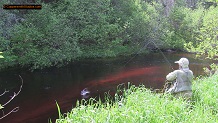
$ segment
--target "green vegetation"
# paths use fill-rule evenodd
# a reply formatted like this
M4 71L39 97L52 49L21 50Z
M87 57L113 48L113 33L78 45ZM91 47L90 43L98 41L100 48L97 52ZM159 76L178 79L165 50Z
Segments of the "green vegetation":
M205 54L207 55L207 58L212 59L218 59L216 58L218 55L218 16L217 11L218 13L218 8L210 7L212 8L206 9L208 10L199 9L198 12L194 12L199 15L195 15L195 20L196 18L199 22L200 20L200 26L192 30L199 34L197 34L195 37L195 41L194 42L192 41L186 44L187 51L188 50L192 52L196 52L198 56L201 56Z
M4 52L5 59L0 61L0 69L15 66L21 67L26 66L32 69L42 69L47 67L64 65L72 61L87 58L93 58L114 57L122 55L131 55L139 52L144 53L159 48L164 50L168 49L183 50L187 50L191 52L196 52L200 54L208 54L209 57L217 56L217 39L218 11L216 1L210 1L198 0L192 7L184 1L177 1L171 4L174 6L170 7L165 0L158 2L151 0L141 1L143 0L99 0L57 0L52 2L37 0L35 1L43 6L41 10L6 10L0 9L0 51ZM11 3L9 0L1 0L0 5ZM21 3L26 3L26 0L20 0ZM171 9L165 14L167 7Z
M0 55L0 58L5 58L1 55ZM2 52L0 52L0 54L2 54Z
M34 69L61 65L71 61L76 60L81 58L111 57L119 55L126 55L133 54L138 49L142 47L139 44L141 40L144 40L144 36L148 34L148 29L146 28L149 24L149 16L140 8L140 4L130 0L126 1L94 0L88 0L84 1L76 0L72 1L70 0L66 0L55 3L42 3L42 10L21 11L12 11L14 16L17 15L21 15L24 20L20 23L12 24L13 27L8 26L3 19L0 23L3 29L7 29L10 31L0 30L1 37L3 42L2 43L0 49L5 52L5 60L1 63L1 67L4 67L18 65L23 66L28 65ZM7 11L1 10L5 13L3 15L7 20L6 16L12 14ZM13 19L8 17L11 21ZM26 14L19 14L24 13Z
M42 10L6 10L0 9L0 51L4 52L4 58L0 62L0 69L17 66L20 67L26 66L32 69L41 69L53 66L61 66L73 61L88 58L93 58L114 57L122 55L131 55L137 53L143 53L158 48L163 50L170 49L183 50L197 53L198 56L206 55L211 59L216 59L218 55L218 13L217 0L198 0L193 6L189 5L184 1L175 1L171 6L167 4L166 0L161 0L161 2L154 2L157 0L55 0L53 3L46 0L36 0L38 4L42 4ZM194 82L194 90L193 103L189 105L181 99L175 99L168 95L162 96L152 93L143 87L137 87L131 86L128 90L124 90L123 96L115 95L115 101L107 100L106 103L92 99L82 102L64 117L60 114L60 118L56 122L140 122L218 122L217 107L217 75L210 78L198 79ZM11 3L10 0L1 0L0 5ZM24 4L27 0L20 0ZM165 13L167 7L170 10ZM193 108L186 108L190 105Z
M170 95L166 95L156 94L147 89L143 86L138 87L132 86L127 89L122 91L123 95L119 95L120 91L115 95L115 101L112 102L106 95L106 102L96 101L95 99L83 100L74 108L69 112L63 115L59 114L60 118L56 120L56 123L70 123L72 122L77 123L81 122L86 123L95 122L104 123L109 122L118 123L122 122L131 123L146 123L144 122L153 123L177 122L192 123L206 123L204 122L213 123L218 122L218 106L217 102L218 96L217 90L218 92L218 75L215 75L209 78L202 77L195 80L193 84L193 98L191 103L189 103L180 98L178 99L174 98Z

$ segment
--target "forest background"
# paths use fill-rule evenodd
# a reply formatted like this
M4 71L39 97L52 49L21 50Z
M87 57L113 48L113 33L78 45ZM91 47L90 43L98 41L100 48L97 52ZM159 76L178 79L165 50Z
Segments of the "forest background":
M204 54L209 58L216 58L218 55L218 10L217 4L218 0L81 0L4 0L0 0L1 7L5 4L22 4L33 3L42 5L42 9L38 10L12 10L0 9L0 50L5 58L0 60L0 69L19 67L27 67L33 69L41 69L53 66L59 67L73 61L88 58L99 58L123 56L150 52L159 48L162 50L172 50L194 52L200 56Z

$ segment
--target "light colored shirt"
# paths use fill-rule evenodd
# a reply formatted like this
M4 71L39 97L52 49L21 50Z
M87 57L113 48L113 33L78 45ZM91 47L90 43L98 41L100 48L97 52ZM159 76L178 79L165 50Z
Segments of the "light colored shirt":
M175 81L175 82L172 88L169 89L168 92L175 93L188 90L192 90L192 86L193 72L190 70L186 70L186 72L183 70L176 70L172 72L167 75L166 78L169 81Z

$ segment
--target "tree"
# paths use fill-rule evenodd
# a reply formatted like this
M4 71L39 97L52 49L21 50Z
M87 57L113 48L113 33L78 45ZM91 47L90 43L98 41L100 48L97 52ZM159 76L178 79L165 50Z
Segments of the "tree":
M186 44L187 51L188 50L192 52L196 52L198 57L199 56L206 55L206 58L211 59L218 59L218 23L218 7L212 7L206 10L205 9L204 16L202 22L202 27L198 29L200 30L198 32L199 34L196 38L196 44L193 44L193 42L190 42Z

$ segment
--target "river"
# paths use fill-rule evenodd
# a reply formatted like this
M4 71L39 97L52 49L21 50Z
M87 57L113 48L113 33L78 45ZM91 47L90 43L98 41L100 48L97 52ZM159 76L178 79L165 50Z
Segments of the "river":
M116 91L116 89L119 84L131 82L131 83L136 85L143 84L148 88L162 88L167 74L172 71L172 69L169 64L164 58L161 53L153 53L146 55L141 55L125 57L101 59L94 60L90 59L72 63L66 66L58 68L51 68L32 72L25 70L15 70L0 73L0 91L3 92L5 88L11 91L2 97L0 103L4 103L12 96L14 92L18 91L21 83L21 81L18 75L21 75L24 81L23 87L21 92L10 104L5 107L4 112L6 113L15 107L19 105L19 111L11 114L2 120L0 120L1 123L47 123L50 117L54 123L58 115L57 111L56 102L57 101L63 112L70 111L75 105L77 100L81 100L83 97L79 93L86 87L90 92L89 97L98 98L99 96L103 98L104 93L108 92L113 95ZM194 59L196 55L184 53L164 53L167 58L174 69L178 69L178 65L173 62L183 57L189 58L190 64L190 68L193 72L195 76L204 75L203 69L202 68L209 65L213 61L207 60Z

